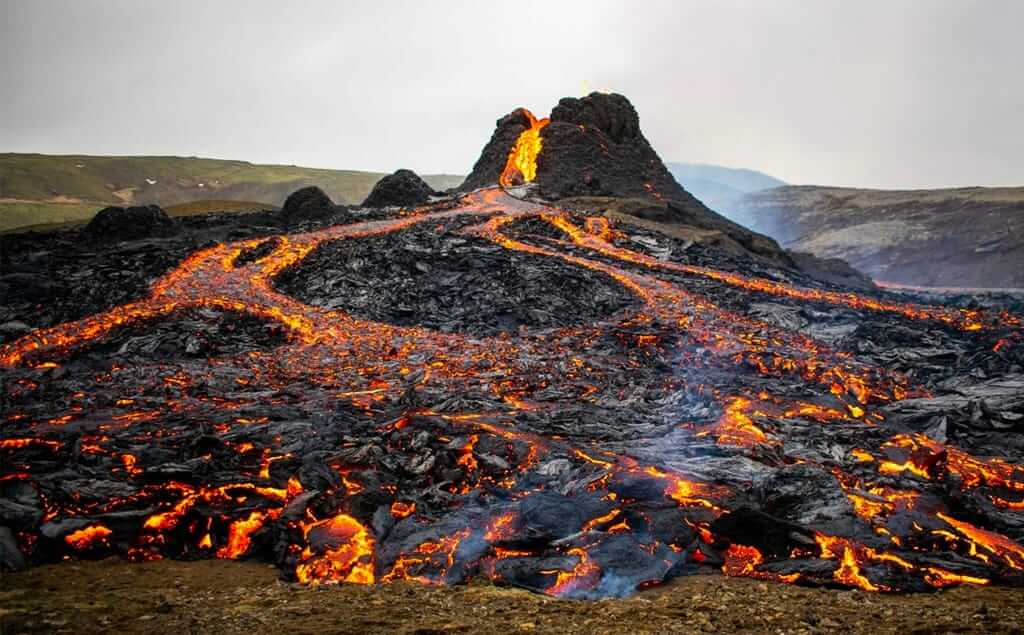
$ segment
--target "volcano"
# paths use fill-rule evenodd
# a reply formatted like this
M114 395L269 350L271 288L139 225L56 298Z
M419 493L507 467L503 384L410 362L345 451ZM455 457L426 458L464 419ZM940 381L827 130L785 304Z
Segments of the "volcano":
M538 119L533 113L520 108L498 120L492 137L460 189L467 191L496 183L506 188L529 184L541 199L552 201L589 197L610 197L646 201L646 215L651 218L717 233L742 251L782 267L799 268L793 258L772 239L750 231L711 210L679 185L641 131L638 113L623 95L595 93L583 98L564 98L552 109L550 118ZM803 258L804 271L813 275L820 270L820 265Z
M79 231L5 236L0 358L4 399L0 449L0 565L15 568L73 557L261 559L276 564L285 579L306 582L457 584L479 577L563 598L620 596L680 575L713 572L777 582L891 591L1024 582L1024 328L1017 307L912 302L871 287L859 292L823 280L775 244L712 213L675 183L641 132L636 112L622 95L561 100L546 121L520 109L503 118L462 188L418 206L342 209L312 195L314 214L185 217L117 243L84 240Z

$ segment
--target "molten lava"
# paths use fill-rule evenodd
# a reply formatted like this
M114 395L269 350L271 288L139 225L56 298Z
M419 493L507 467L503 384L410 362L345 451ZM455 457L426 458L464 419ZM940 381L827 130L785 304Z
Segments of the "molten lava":
M532 113L524 109L523 111L529 119L530 127L519 135L509 154L505 166L498 181L503 188L533 182L536 177L537 165L537 159L543 147L541 131L550 121L546 118L538 120Z
M627 237L602 218L582 219L547 205L522 201L495 187L405 216L283 235L252 262L238 257L264 243L256 238L200 249L155 283L148 297L79 320L36 331L0 348L0 367L22 375L9 383L25 411L6 413L0 446L0 485L38 493L45 515L18 543L39 562L69 554L122 554L136 560L170 557L275 558L289 576L304 582L460 582L480 572L553 595L586 596L620 584L627 591L695 565L720 567L727 574L775 581L841 585L874 591L1016 581L1024 567L1024 549L1008 536L960 519L962 509L948 510L935 492L972 495L1006 515L1024 511L1024 470L1007 460L977 457L917 434L885 430L884 406L925 393L914 381L798 333L731 311L672 276L693 275L763 299L774 297L934 323L1013 347L1021 340L1004 332L1020 323L977 310L903 304L850 293L815 289L657 258L624 246ZM458 240L472 240L609 277L635 296L636 305L596 324L484 337L381 323L298 301L275 289L274 279L328 241L357 239L457 221ZM69 359L131 326L169 320L185 311L215 309L264 320L287 333L288 341L270 351L128 368L115 364L79 381L69 396L39 386ZM837 496L873 542L810 532L788 558L762 545L720 541L709 526L749 501L750 475L777 469L816 467L840 486ZM581 433L592 413L626 402L660 422L627 430L629 441L610 446ZM502 187L534 180L544 121L530 117L531 127L517 139L501 178ZM854 431L863 445L787 448L787 432L821 428ZM91 498L74 489L37 486L57 465L79 465L103 485ZM643 365L664 370L650 400L639 399L630 378ZM700 445L708 458L731 457L745 476L720 480L693 452ZM70 520L77 529L41 547L39 523ZM706 405L695 421L680 420L681 394ZM817 559L804 573L784 573L779 566ZM270 417L258 410L265 403L281 405L288 416ZM572 400L581 409L552 414L557 399ZM621 584L617 568L627 565L641 571ZM525 222L543 227L544 236L522 236ZM772 392L783 384L797 387L789 398ZM232 468L211 478L213 464Z
M329 519L312 523L303 527L306 539L318 543L316 548L309 546L303 551L299 563L296 568L296 576L300 582L347 582L363 584L372 584L375 580L374 563L373 565L374 542L367 529L355 519L345 514L340 514Z
M73 532L65 536L65 542L76 550L83 550L99 546L108 546L107 540L113 533L110 529L102 525L94 525Z

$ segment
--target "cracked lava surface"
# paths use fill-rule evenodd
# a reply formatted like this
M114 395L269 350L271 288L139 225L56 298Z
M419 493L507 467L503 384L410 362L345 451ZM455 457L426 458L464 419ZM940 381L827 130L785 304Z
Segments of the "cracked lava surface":
M15 529L19 548L33 561L120 554L134 560L262 557L277 563L286 577L312 583L339 581L364 584L406 580L442 585L481 576L556 596L585 597L620 595L680 575L716 568L727 575L790 583L855 587L870 591L919 590L960 584L1021 583L1024 547L981 517L949 502L964 493L981 494L996 516L1024 514L1024 468L1003 458L980 458L902 428L887 431L886 406L928 394L911 380L812 338L729 310L665 273L707 280L743 293L877 314L992 339L992 348L1020 346L1020 320L1012 315L897 302L805 287L645 255L604 218L579 216L493 188L395 218L220 245L196 252L154 284L147 298L22 337L0 348L7 400L0 442L0 487L8 500L45 510ZM636 298L636 304L592 324L481 337L371 321L298 301L275 288L275 278L330 241L352 241L434 225L446 232L608 276ZM195 309L248 317L282 331L283 344L202 360L158 360L132 365L111 364L87 377L74 361L124 330L170 320ZM753 481L802 470L824 477L851 512L847 518L772 525L748 490ZM639 391L649 396L614 434L586 432L587 416L614 421ZM67 365L82 388L69 395L50 392L45 379ZM828 454L804 452L812 426L828 431ZM539 237L520 230L526 221L543 222L551 234ZM75 490L80 478L94 482L86 495Z

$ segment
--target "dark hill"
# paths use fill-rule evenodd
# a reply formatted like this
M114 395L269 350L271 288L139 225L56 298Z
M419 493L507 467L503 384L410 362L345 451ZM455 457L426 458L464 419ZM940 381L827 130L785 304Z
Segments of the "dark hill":
M527 130L539 128L541 147L536 157L535 192L545 199L556 200L602 197L646 201L646 205L630 205L641 219L667 224L694 228L715 239L737 245L747 252L776 266L803 270L813 275L820 273L816 258L803 257L799 263L771 238L751 231L710 209L678 183L642 132L637 111L625 96L595 92L583 98L562 98L552 111L549 122L538 121L526 109L518 109L497 120L495 130L470 174L459 189L470 190L498 183L519 137ZM855 272L836 263L829 263L829 281L845 278L851 284L862 285L863 281Z

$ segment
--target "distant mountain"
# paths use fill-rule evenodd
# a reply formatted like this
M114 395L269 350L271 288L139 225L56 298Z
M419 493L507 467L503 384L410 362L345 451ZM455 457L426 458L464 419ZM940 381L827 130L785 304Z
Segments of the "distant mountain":
M683 187L710 208L722 213L733 205L747 193L787 185L783 181L764 173L749 169L733 168L707 164L698 164L677 162L666 164L670 172Z
M810 186L786 186L747 194L720 212L755 231L769 235L793 251L807 252L823 258L841 258L879 281L922 286L1024 288L1024 187L917 190L879 190Z
M878 281L928 287L1024 288L1024 188L968 188L925 190L878 190L814 186L793 186L762 172L703 164L669 163L668 168L679 183L705 204L734 222L775 239L785 248L827 259L838 257Z
M100 208L110 205L157 204L165 207L211 200L243 201L278 208L291 192L308 185L320 186L336 203L357 204L363 200L384 173L307 168L294 166L253 164L248 162L190 157L111 157L105 156L18 154L0 154L0 231L30 225L86 220ZM450 175L425 175L424 179L436 190L457 186L463 177Z

